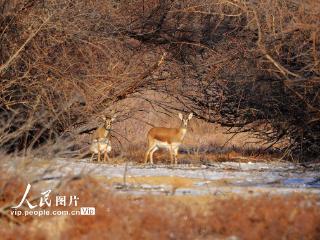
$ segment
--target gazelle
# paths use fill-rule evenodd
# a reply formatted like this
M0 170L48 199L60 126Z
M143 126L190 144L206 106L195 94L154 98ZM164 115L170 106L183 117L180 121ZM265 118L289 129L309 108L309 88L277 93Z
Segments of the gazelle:
M101 154L104 154L104 161L108 160L109 162L108 152L109 154L111 152L111 148L110 135L112 123L115 119L115 115L114 114L111 118L103 117L104 123L104 124L96 129L92 136L92 142L90 147L90 151L92 152L91 160L89 161L92 161L94 154L98 154L98 162L100 162L101 156Z
M179 112L179 118L181 119L181 123L180 128L171 128L157 127L150 129L147 135L148 143L148 148L145 157L145 165L147 162L150 154L150 163L153 164L153 153L160 148L164 148L170 150L171 163L172 165L174 159L176 165L177 163L177 157L179 148L186 134L187 130L188 121L193 117L193 113L189 114L188 118L184 119L183 115Z

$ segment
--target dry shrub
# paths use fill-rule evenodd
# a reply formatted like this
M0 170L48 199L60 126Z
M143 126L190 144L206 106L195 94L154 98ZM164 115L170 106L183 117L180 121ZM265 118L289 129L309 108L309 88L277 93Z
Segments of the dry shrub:
M96 0L84 1L45 0L40 3L34 0L13 1L1 0L0 5L0 35L1 39L0 54L0 145L10 150L29 148L71 132L89 131L96 127L99 115L106 114L124 100L129 100L133 97L152 102L163 111L180 109L186 112L193 111L197 117L230 127L232 132L252 132L271 147L278 142L284 142L286 157L315 158L319 155L319 18L320 6L313 1L274 0L246 1L203 0L173 1L169 0L159 1L110 1ZM146 92L156 92L173 98L180 106L155 98L148 99ZM123 106L120 121L132 116L132 106ZM162 54L166 53L161 66L159 65ZM134 109L146 110L143 105Z
M198 198L194 196L193 204L179 200L179 197L137 196L119 194L106 190L95 180L89 177L85 177L81 179L64 183L58 194L75 195L79 197L79 207L96 207L96 216L80 216L58 217L35 217L21 225L15 225L7 220L3 221L0 231L5 239L12 239L16 236L26 239L44 239L50 236L58 236L62 239L77 239L81 238L104 239L196 239L221 238L235 236L243 239L319 239L320 233L319 220L320 222L319 197L313 196L292 195L274 196L264 196L249 198L234 197L226 199L211 197L202 205L194 204ZM46 233L42 232L45 228ZM60 209L55 207L52 209Z
M1 175L0 178L0 190L1 188L0 197L0 203L2 206L7 203L11 203L22 197L23 191L24 193L25 187L23 182L20 177L14 176Z
M238 198L225 201L220 201L212 207L212 213L210 221L207 224L215 231L222 234L231 233L238 236L242 236L248 239L281 239L285 238L290 239L317 239L320 235L320 229L317 223L319 215L312 206L314 200L296 195L298 196L267 196L250 199L246 201Z
M10 240L19 239L45 239L45 233L41 229L30 227L34 219L33 217L29 216L21 216L17 217L10 214L11 207L16 205L22 198L23 194L25 191L25 184L21 176L17 176L7 175L2 173L0 176L0 217L1 221L0 232L1 239L6 239ZM29 196L35 196L32 190Z
M256 136L260 143L267 143L270 148L279 143L286 156L290 159L298 157L302 160L311 159L317 159L320 150L319 137L320 132L319 125L320 100L319 95L320 71L319 58L320 54L319 35L319 5L314 1L288 1L270 0L266 1L204 1L204 6L193 2L178 11L185 13L184 17L188 16L202 31L193 31L194 35L185 33L184 41L190 43L182 51L186 62L192 66L193 70L186 71L185 77L186 87L180 91L180 95L184 95L185 107L194 110L201 117L210 122L219 123L230 128L230 133L251 132ZM196 38L200 38L202 46L201 50L191 44ZM181 28L192 28L188 23Z
M238 197L219 200L212 198L205 211L201 211L196 207L188 206L169 197L154 197L150 196L138 197L118 195L98 188L90 194L82 190L83 203L80 204L96 206L97 215L92 217L82 216L70 217L69 227L63 235L73 239L81 237L108 239L166 239L170 238L179 239L188 239L218 237L225 237L233 235L246 239L281 239L285 238L292 239L317 239L320 235L320 228L318 224L320 217L318 198L298 195L284 196L264 196L247 199ZM76 188L71 188L70 192L77 191ZM99 196L93 194L99 189Z
M48 0L38 4L34 1L0 1L0 10L2 14L0 20L0 29L2 41L0 49L1 58L0 63L0 100L0 130L4 137L0 138L0 145L12 151L19 149L31 148L51 139L55 140L63 134L87 123L91 129L96 127L98 117L109 113L110 109L114 108L117 102L136 92L148 82L148 78L158 69L162 53L161 48L155 48L152 52L147 50L146 46L132 46L132 42L128 43L129 37L119 36L112 21L124 21L124 19L118 19L120 12L113 3L99 0L93 1L88 5L86 1L69 2Z

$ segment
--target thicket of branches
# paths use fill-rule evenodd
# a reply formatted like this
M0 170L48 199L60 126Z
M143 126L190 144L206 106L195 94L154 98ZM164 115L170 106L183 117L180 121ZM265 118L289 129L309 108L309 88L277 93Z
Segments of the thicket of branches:
M1 77L0 94L0 114L1 124L0 145L15 149L31 148L49 139L54 139L70 129L108 113L113 108L115 103L125 98L139 89L150 75L158 70L163 53L155 47L149 55L146 47L133 42L112 24L114 20L118 18L121 11L112 1L37 1L33 0L17 1L5 1L0 4L1 17L0 22L1 43L0 50L1 67L0 72ZM138 44L139 51L133 47Z
M222 3L220 10L213 4L209 10L201 7L195 8L193 12L202 11L211 12L212 16L208 15L207 21L204 25L203 39L202 44L206 46L201 54L197 54L196 60L191 60L190 64L194 70L189 78L189 88L180 93L188 100L184 103L196 111L201 117L213 122L218 122L225 126L231 127L230 132L252 132L260 139L271 147L282 140L284 148L285 156L303 159L318 158L320 151L320 66L319 62L320 52L319 36L320 30L320 5L312 1L260 1L256 2L248 1L231 1ZM217 29L214 33L206 29ZM219 39L217 33L223 36Z
M320 6L316 1L270 0L249 1L241 0L202 0L194 1L156 0L114 1L92 0L88 1L42 0L7 1L0 0L0 23L0 76L0 112L3 132L0 138L0 144L18 147L32 146L37 141L41 141L61 134L71 127L76 126L110 109L119 101L147 90L162 92L173 96L184 105L184 110L193 111L198 117L230 127L233 132L251 131L271 146L284 139L286 156L317 157L320 152L320 98L319 94L320 74L319 56Z

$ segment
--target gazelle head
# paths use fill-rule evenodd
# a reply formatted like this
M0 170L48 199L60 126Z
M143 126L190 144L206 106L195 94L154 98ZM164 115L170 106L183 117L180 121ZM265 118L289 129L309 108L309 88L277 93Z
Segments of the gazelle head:
M111 118L106 116L104 116L102 117L104 122L104 128L108 130L110 130L112 125L112 122L115 120L116 116L117 115L113 115Z
M181 127L183 128L187 128L188 122L193 117L193 113L190 113L187 118L184 118L182 113L179 113L179 117L182 122L181 123Z

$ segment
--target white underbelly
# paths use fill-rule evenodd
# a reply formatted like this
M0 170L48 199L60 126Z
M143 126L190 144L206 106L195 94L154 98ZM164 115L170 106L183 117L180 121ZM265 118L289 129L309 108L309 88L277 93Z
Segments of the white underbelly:
M102 153L107 152L107 153L111 152L111 145L110 141L106 139L107 140L103 140L97 141L98 140L93 141L90 147L90 151L94 153L98 154L99 149L100 147L100 153Z
M180 143L172 143L170 144L166 142L156 141L156 145L158 148L165 149L175 149L180 148L178 147L182 144Z

